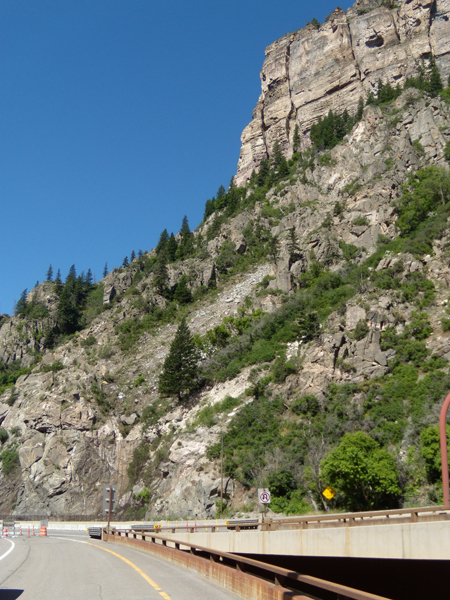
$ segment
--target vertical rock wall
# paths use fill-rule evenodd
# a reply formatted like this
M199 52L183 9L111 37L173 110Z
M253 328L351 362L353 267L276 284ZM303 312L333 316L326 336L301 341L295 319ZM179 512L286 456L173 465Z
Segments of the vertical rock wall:
M435 55L442 77L446 79L450 73L450 0L402 0L394 10L381 5L378 0L358 0L346 13L338 7L319 29L309 25L276 41L266 49L266 56L261 73L262 93L253 112L253 120L244 130L241 137L242 144L236 179L238 185L244 184L259 165L262 158L269 156L275 140L279 140L286 156L292 154L292 143L295 125L299 125L303 146L308 146L308 134L312 125L330 110L342 113L346 108L351 114L355 112L360 97L366 98L369 92L375 89L379 79L392 85L403 84L407 77L415 75L421 58Z

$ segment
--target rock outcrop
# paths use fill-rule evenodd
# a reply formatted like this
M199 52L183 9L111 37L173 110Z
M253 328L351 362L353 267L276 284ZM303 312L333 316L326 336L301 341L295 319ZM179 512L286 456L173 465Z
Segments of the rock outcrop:
M391 9L376 0L359 0L346 13L338 7L319 28L309 25L278 40L266 48L266 56L261 73L262 93L253 112L253 120L244 130L241 137L242 144L236 178L238 186L246 183L263 158L270 156L274 142L278 139L286 157L291 155L295 125L299 126L302 148L308 147L310 126L331 110L336 113L348 112L355 114L360 96L364 99L376 88L378 80L395 85L404 83L407 77L416 75L421 59L431 55L435 57L443 79L450 75L450 0L402 0Z

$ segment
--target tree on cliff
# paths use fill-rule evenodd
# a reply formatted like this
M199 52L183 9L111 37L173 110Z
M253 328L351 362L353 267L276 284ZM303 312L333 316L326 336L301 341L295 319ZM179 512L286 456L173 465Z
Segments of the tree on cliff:
M164 362L163 369L159 377L159 392L164 395L177 395L180 401L183 394L188 395L198 388L198 368L199 354L194 342L192 335L184 317L178 328L170 347L169 353Z
M51 263L47 271L46 276L46 281L52 281L53 277L53 269Z

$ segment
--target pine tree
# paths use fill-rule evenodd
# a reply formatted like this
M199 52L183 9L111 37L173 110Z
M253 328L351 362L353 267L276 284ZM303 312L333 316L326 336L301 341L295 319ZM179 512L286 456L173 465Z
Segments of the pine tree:
M17 302L15 306L15 311L14 311L17 316L20 316L25 314L27 303L26 299L27 297L28 290L27 288L22 291L20 298Z
M138 258L141 258L143 256L143 252L140 248L138 251Z
M168 272L166 264L167 262L167 256L165 252L161 252L158 256L154 269L154 274L153 283L158 292L162 295L165 295L167 291L168 277Z
M129 262L128 260L128 256L125 256L122 263L122 267L124 267L128 266Z
M295 153L299 151L300 147L300 139L299 126L300 125L296 124L294 129L293 142L293 152Z
M91 270L92 269L88 269L85 279L85 282L88 287L90 287L93 283L93 278Z
M107 276L108 272L108 264L106 261L103 271L103 278Z
M176 258L176 256L178 245L175 238L175 237L172 231L168 240L166 249L167 251L167 258L169 263L174 262Z
M58 269L55 279L55 289L57 294L59 294L62 288L62 283L60 269Z
M430 95L433 97L437 96L439 92L443 90L443 85L437 65L434 57L432 55L429 60L428 72L429 90Z
M182 221L182 225L179 233L181 237L180 242L177 249L177 258L185 258L192 254L194 248L193 239L193 235L190 229L187 217L185 214Z
M359 99L357 112L355 116L355 122L359 122L362 119L364 106L364 102L362 97L359 98Z
M184 273L180 278L176 286L174 294L174 300L181 304L187 304L192 302L192 294L190 290L187 285L187 277Z
M46 274L46 281L52 281L53 275L53 269L51 264L50 264Z
M203 217L203 221L207 221L206 220L210 215L214 213L215 207L215 198L211 199L208 199L205 204L204 214Z
M134 262L133 261L136 257L135 251L133 249L130 256L130 262Z
M198 388L198 378L199 370L198 366L199 354L190 331L184 318L178 328L170 347L169 353L164 362L163 369L159 377L159 392L164 395L176 395L181 402L183 394L188 395Z
M289 256L289 260L290 266L301 258L301 251L295 229L293 226L289 230L288 250Z
M262 187L264 184L266 179L269 174L270 170L270 162L268 158L263 158L260 163L260 165L258 173L256 177L256 182L257 186Z
M274 142L272 149L272 160L271 160L273 168L277 168L281 161L283 156L280 143L278 139Z
M160 235L158 243L155 249L157 255L165 249L168 241L169 237L167 230L168 229L164 229L162 233Z

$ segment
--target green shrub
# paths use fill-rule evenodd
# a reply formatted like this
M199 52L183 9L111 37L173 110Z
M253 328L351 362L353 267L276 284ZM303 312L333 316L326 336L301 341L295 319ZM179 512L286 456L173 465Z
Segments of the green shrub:
M353 332L353 337L356 341L360 341L362 339L367 336L370 330L365 319L360 319L357 323L355 328Z
M352 224L356 226L367 226L370 224L365 216L359 216L352 221Z
M297 372L297 368L295 366L292 362L286 360L285 356L282 355L277 358L274 363L271 370L274 383L283 383L288 376Z
M8 440L9 436L8 432L2 427L0 429L0 442L2 445Z
M2 461L2 467L3 473L7 476L12 473L18 468L20 464L18 451L14 449L7 449L2 452L0 456L0 460Z
M41 369L42 372L57 372L64 369L65 368L61 361L57 361L49 365L44 365Z
M425 463L425 467L428 479L430 483L434 483L440 480L442 475L441 466L440 439L439 426L431 426L422 430L420 436L420 442L421 446L420 451L420 455ZM446 424L447 440L448 445L450 441L450 425Z
M450 331L450 319L446 318L442 318L441 322L442 330L445 332Z
M322 463L322 474L325 482L333 487L338 493L337 502L349 510L371 510L391 508L398 506L401 493L395 459L388 451L380 447L377 442L363 432L348 433L343 437L339 446L333 450Z
M133 384L135 386L133 387L138 387L144 383L145 382L145 378L141 375L138 377L137 377Z
M140 444L133 452L132 459L130 463L127 468L127 472L130 483L130 485L134 485L142 476L143 469L145 465L149 458L149 447L147 442L144 438Z
M94 345L97 343L96 339L93 335L89 335L86 339L82 340L81 339L80 345L84 347L89 347Z
M300 397L293 402L290 407L291 411L298 415L303 415L313 417L319 413L320 409L320 404L315 395L310 394L308 395L304 395Z

